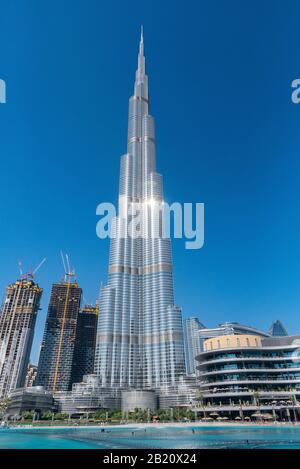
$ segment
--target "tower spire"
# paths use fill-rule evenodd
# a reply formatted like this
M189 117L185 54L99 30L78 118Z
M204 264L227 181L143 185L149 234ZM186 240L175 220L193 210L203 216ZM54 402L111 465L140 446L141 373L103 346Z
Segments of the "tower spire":
M140 76L146 75L145 74L145 66L144 47L143 26L142 25L141 28L141 34L139 47L138 62L138 69L137 71Z
M135 88L135 95L140 95L147 99L148 97L148 89L147 78L145 68L144 44L144 42L143 25L142 27L141 25L141 33L139 46L138 61L138 65L136 73Z

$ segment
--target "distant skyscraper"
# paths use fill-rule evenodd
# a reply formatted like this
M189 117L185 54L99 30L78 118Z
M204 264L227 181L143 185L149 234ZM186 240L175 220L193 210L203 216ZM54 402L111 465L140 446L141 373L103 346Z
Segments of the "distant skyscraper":
M98 307L87 305L79 311L77 325L75 345L73 362L72 379L72 383L81 383L84 375L92 374L94 369L94 363L96 339L98 312Z
M71 281L71 277L67 277L61 283L53 284L51 294L43 340L40 355L36 384L44 386L46 390L53 392L58 391L66 391L70 389L72 384L71 379L78 315L80 306L82 291L75 281Z
M200 329L205 329L205 326L201 323L197 317L192 317L190 318L184 319L183 323L184 339L185 360L186 364L186 370L188 375L195 374L196 372L196 368L197 363L195 357L201 353L201 346L197 332Z
M103 288L101 294L96 350L95 371L103 386L122 387L156 388L174 383L185 371L182 320L181 311L174 303L171 246L170 239L164 239L159 233L151 234L157 229L156 214L163 206L162 177L156 170L154 118L149 114L148 80L145 70L144 43L141 36L134 90L134 94L129 101L128 139L127 153L121 159L119 198L119 209L116 221L116 237L111 240L108 285ZM141 237L123 236L130 223L129 207L136 202L144 216L140 225Z
M277 320L273 322L269 330L269 332L271 336L288 336L288 334L285 328L281 322L282 321Z
M40 300L42 293L42 289L32 280L30 276L25 277L8 286L6 292L5 298L0 315L0 398L6 397L10 392L19 387L24 387L31 350L37 313L39 309Z

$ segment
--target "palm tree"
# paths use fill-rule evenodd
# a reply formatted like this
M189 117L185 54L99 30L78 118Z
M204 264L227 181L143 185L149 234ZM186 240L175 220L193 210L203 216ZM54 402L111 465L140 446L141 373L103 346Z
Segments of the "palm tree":
M66 413L58 412L60 413L56 413L55 415L55 419L58 420L64 420L68 419L69 415Z
M50 411L46 411L48 412L44 412L42 415L42 420L51 420L53 415L54 414Z
M290 397L290 401L292 402L293 409L294 419L295 424L297 421L297 415L295 407L297 404L297 400L294 394Z
M170 419L170 412L169 414L168 410L160 409L158 410L156 415L157 415L160 421L169 421Z
M204 402L204 397L203 393L199 393L199 394L196 399L198 402L199 400L200 406L201 406L203 410L203 415L205 419L206 417L206 412Z
M105 420L106 418L106 411L102 410L100 410L96 412L95 413L93 416L94 419L97 420Z
M253 395L255 402L258 407L260 407L260 392L257 390L253 392Z
M256 389L253 393L253 395L255 402L258 407L258 411L260 414L260 392L257 390ZM260 416L260 419L262 423L262 416Z
M122 411L117 409L113 411L112 411L111 415L111 419L116 420L122 420Z
M3 418L6 412L8 407L9 407L10 400L8 399L3 399L1 400L0 401L0 418Z
M34 420L34 416L35 412L32 410L30 411L23 411L21 415L23 421L24 420Z

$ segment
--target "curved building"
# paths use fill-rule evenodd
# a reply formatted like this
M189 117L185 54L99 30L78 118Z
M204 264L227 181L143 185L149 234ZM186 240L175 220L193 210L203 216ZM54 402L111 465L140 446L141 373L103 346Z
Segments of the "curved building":
M300 336L264 338L248 334L240 335L225 335L206 340L204 344L204 352L197 356L198 368L200 375L200 393L205 404L216 405L229 405L243 403L250 405L259 400L261 404L282 403L286 401L293 402L300 400Z
M197 368L196 357L198 354L204 351L204 344L207 339L224 335L241 334L247 334L256 335L262 337L269 337L270 334L250 326L244 325L237 322L224 322L213 328L207 328L195 318L190 318L184 321L185 352L186 356L187 374L194 374L199 375Z

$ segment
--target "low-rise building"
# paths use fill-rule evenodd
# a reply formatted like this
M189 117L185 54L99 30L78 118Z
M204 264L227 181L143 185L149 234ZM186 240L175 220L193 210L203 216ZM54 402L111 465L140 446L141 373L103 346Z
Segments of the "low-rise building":
M159 408L163 409L179 407L191 407L194 405L199 394L199 384L198 384L195 376L181 376L177 381L175 385L171 386L161 387L158 392Z
M200 373L199 411L201 412L207 406L218 406L221 412L236 412L240 415L240 407L243 407L243 415L252 413L256 411L273 412L274 418L282 416L282 412L288 419L291 410L295 420L300 408L300 336L273 337L265 338L248 334L239 335L225 335L206 340L204 344L204 351L197 356L198 366Z
M89 375L85 375L82 382L73 384L71 391L62 391L54 393L54 400L59 412L62 412L72 414L84 414L88 412L94 412L100 409L121 409L121 390L117 388L115 389L102 387L98 376L94 374Z
M39 418L44 412L51 411L56 411L54 403L52 394L40 386L35 386L27 388L19 388L12 392L9 397L9 402L8 407L6 413L11 418L15 418L21 416L22 413L26 411L33 411L36 413L36 417Z

